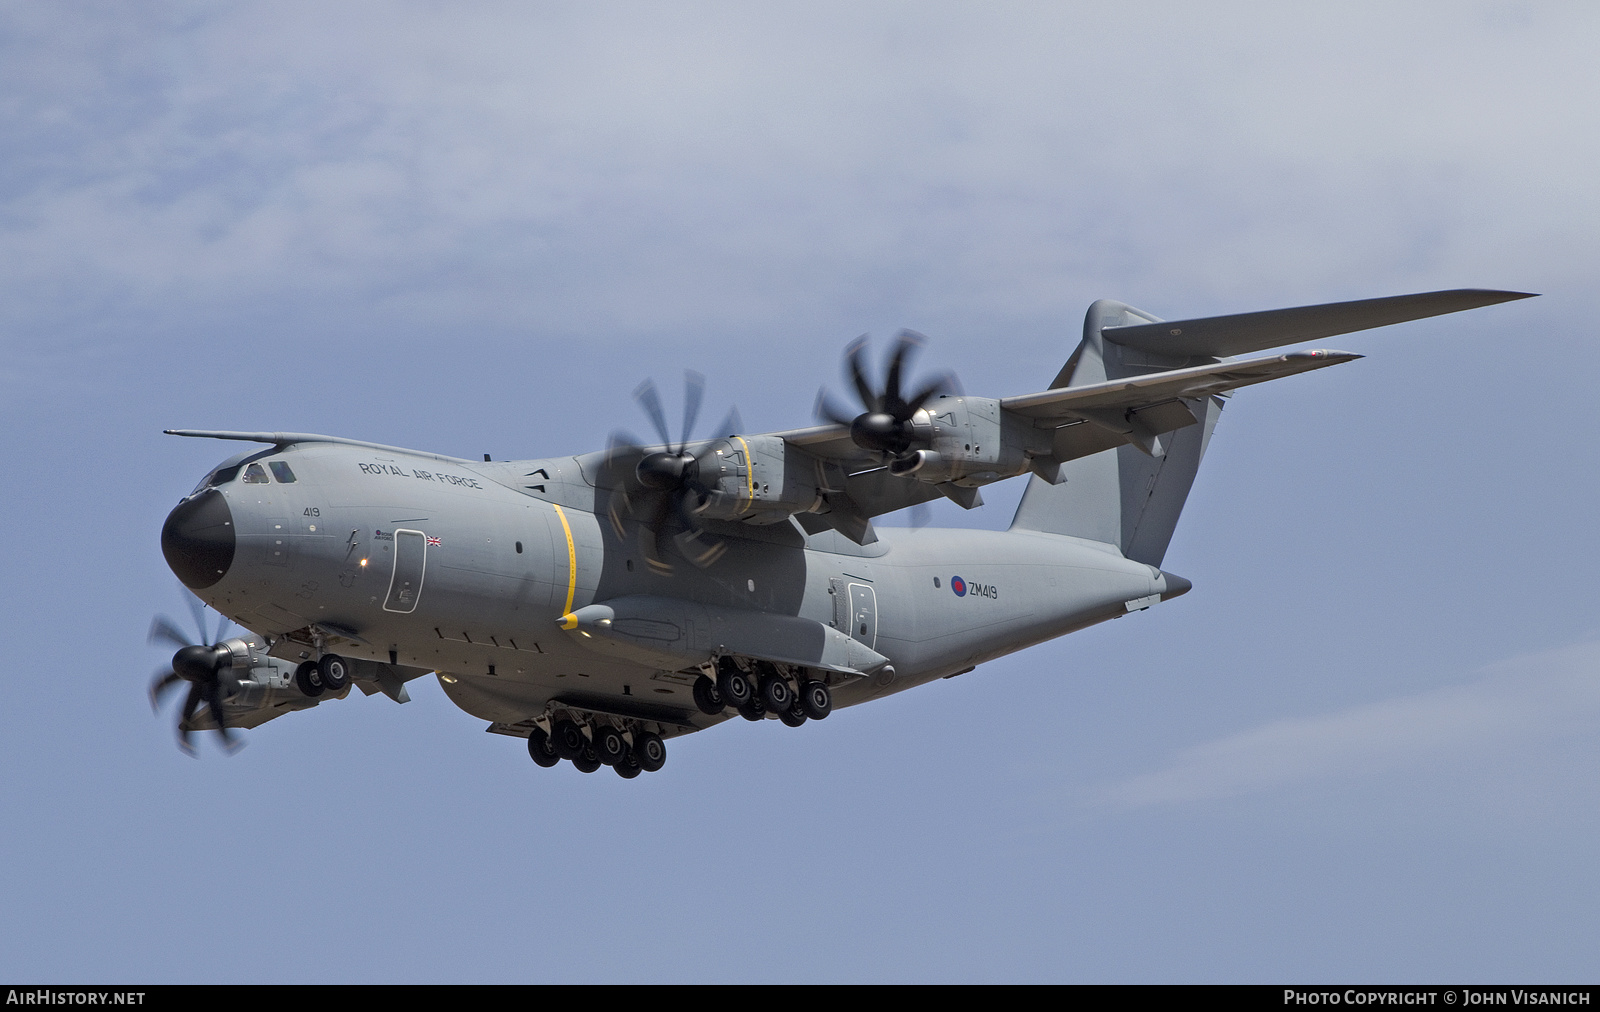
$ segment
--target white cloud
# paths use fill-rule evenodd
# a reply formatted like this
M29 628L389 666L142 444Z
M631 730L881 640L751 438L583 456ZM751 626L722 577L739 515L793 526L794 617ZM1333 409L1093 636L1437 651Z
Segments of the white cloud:
M1523 657L1492 666L1479 681L1378 702L1322 716L1277 721L1183 750L1167 768L1118 782L1103 791L1103 799L1117 806L1136 807L1204 801L1270 790L1289 785L1422 765L1470 754L1477 757L1534 743L1547 743L1600 727L1600 643L1589 643Z

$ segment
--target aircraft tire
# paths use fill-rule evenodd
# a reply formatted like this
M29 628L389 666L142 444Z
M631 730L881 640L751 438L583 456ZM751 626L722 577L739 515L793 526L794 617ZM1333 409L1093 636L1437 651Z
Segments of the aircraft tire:
M831 692L823 682L811 679L802 688L799 703L807 717L818 720L826 718L831 712Z
M536 726L530 733L528 740L528 750L531 758L538 765L545 768L549 768L558 764L562 757L556 754L548 734Z
M665 743L659 735L648 731L635 733L632 756L645 772L657 772L664 766L666 755Z
M579 756L571 760L572 764L582 773L593 773L600 769L603 764L591 745L585 748Z
M738 708L739 715L752 722L762 720L766 715L766 711L759 699L752 698L748 703Z
M760 687L760 695L761 701L766 710L780 714L787 712L793 704L795 696L786 679L773 671L762 676Z
M607 765L614 765L625 760L628 754L628 746L620 730L611 725L596 725L593 730L593 747L601 762Z
M325 688L328 692L337 693L346 687L349 683L349 663L339 655L331 653L324 653L318 661L318 668Z
M554 751L559 757L576 763L588 746L588 742L578 725L569 720L560 720L555 722L552 729L551 744Z
M780 718L785 725L791 727L799 727L807 721L807 715L797 702L788 709L781 711Z
M625 779L632 779L636 777L643 771L641 765L631 753L625 755L624 759L613 764L613 768L617 774Z
M309 698L315 698L321 696L325 689L318 666L315 662L306 661L297 666L294 676L296 686L302 694Z
M720 715L725 711L726 705L715 681L704 675L700 675L695 681L692 692L695 703L702 712L708 715Z
M731 665L727 665L720 670L717 682L717 687L725 703L741 710L753 699L755 693L749 676Z

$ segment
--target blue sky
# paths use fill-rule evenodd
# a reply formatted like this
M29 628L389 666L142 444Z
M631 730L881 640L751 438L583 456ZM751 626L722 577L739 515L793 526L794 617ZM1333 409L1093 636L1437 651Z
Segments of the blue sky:
M8 5L0 6L0 506L11 535L1 611L7 660L0 720L0 977L46 981L1509 981L1594 978L1600 691L1592 313L1600 219L1595 10L1580 4L1219 5L659 4ZM143 694L164 653L143 643L152 613L187 614L157 545L166 512L229 447L160 435L168 427L322 431L471 457L580 453L643 421L628 394L647 376L671 391L684 367L707 374L708 417L735 402L752 431L804 425L847 340L909 326L930 336L924 366L955 369L969 391L998 397L1043 386L1073 347L1088 303L1109 296L1169 319L1458 286L1541 291L1542 298L1325 342L1367 359L1241 392L1225 413L1164 567L1195 581L1185 598L797 730L736 722L674 743L666 771L633 781L538 768L423 681L408 705L358 696L257 729L240 755L184 758ZM1004 527L1020 488L973 515L939 506L935 522Z

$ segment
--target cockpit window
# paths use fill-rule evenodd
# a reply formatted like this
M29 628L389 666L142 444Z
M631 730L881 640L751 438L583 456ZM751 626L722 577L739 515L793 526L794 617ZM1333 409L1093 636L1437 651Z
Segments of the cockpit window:
M276 480L281 483L292 483L296 481L294 473L286 462L277 460L268 462L268 466Z
M255 483L264 484L270 481L265 470L260 463L251 463L246 470L243 479L245 483Z
M232 480L237 476L241 465L219 467L206 477L194 490L191 494L198 493L204 489L218 487Z

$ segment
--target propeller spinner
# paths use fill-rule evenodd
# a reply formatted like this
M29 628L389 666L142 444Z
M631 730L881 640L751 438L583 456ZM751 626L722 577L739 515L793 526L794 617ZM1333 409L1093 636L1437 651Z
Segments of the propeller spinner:
M912 331L901 330L887 360L883 390L875 391L865 372L863 361L867 339L864 334L846 348L847 372L865 411L853 416L835 402L825 389L819 392L816 409L819 419L850 427L851 439L860 447L894 458L902 456L912 449L916 441L913 431L913 418L931 398L941 393L954 391L956 383L952 374L941 374L908 397L902 393L902 377L910 356L926 339Z

